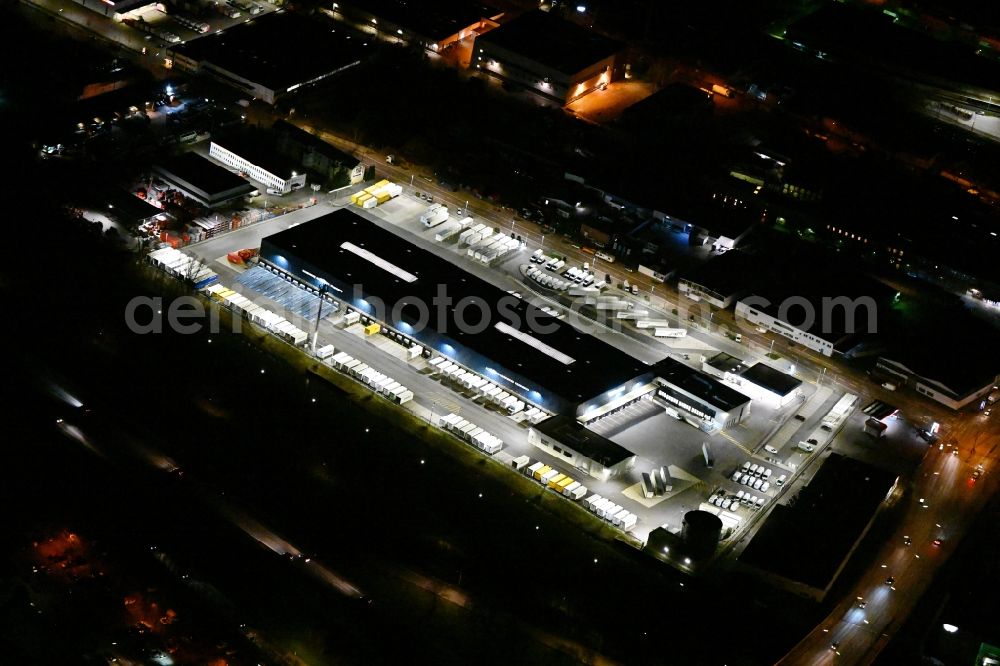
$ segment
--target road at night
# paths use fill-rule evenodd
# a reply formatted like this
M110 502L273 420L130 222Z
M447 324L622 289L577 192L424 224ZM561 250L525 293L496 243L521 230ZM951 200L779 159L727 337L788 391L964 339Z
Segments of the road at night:
M910 489L900 498L904 505L898 528L884 545L849 593L819 625L778 663L790 666L810 664L842 663L847 664L872 663L903 623L930 583L939 567L945 562L996 488L997 428L982 416L966 416L952 429L943 433L942 441L958 440L958 456L948 444L936 444L930 447ZM986 473L976 482L971 481L972 471L980 464L984 466ZM890 576L895 580L891 587L885 583ZM862 610L858 597L867 603ZM934 545L934 539L941 539L941 546ZM906 545L906 536L912 544Z

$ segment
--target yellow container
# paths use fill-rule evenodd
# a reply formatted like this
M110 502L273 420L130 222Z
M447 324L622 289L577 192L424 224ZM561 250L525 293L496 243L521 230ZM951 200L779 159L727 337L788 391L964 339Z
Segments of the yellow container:
M365 201L371 198L370 194L366 192L360 194L362 195L354 202L357 206L363 207Z
M540 481L543 476L551 470L550 466L545 465L540 468L534 472L534 478L539 481Z
M364 331L366 335L372 335L378 333L380 330L380 325L376 323L372 323L364 327Z
M548 483L548 487L552 489L557 489L559 484L562 480L567 477L561 473L550 479Z
M557 488L560 492L575 481L570 477L566 476L558 483L558 488Z

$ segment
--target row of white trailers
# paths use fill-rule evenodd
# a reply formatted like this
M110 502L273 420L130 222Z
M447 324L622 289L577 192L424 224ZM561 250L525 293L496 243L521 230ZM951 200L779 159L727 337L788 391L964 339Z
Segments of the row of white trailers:
M599 517L611 523L615 526L625 531L632 529L637 524L638 517L614 502L597 494L593 494L583 501L584 506L590 511Z
M519 248L521 243L516 238L512 238L504 235L493 235L474 244L471 243L467 250L467 256L475 260L487 265L514 250Z
M308 341L308 334L278 314L253 302L248 298L218 283L214 283L202 288L203 293L226 306L233 312L273 333L278 337L295 346L302 346Z
M532 406L525 411L526 406L524 402L478 374L469 371L442 356L438 356L428 362L436 372L469 389L473 390L490 401L502 407L511 415L524 411L526 419L533 424L548 418L549 414L539 408Z
M503 443L500 438L453 413L449 413L440 419L439 424L443 429L455 435L488 455L494 455L501 450Z
M166 247L152 252L147 256L147 260L155 266L169 274L180 279L191 279L198 289L219 279L217 273L206 266L200 261L172 247Z
M413 392L392 378L380 372L374 368L354 358L345 352L341 352L334 355L330 361L331 365L339 371L358 380L380 395L397 404L405 404L413 399Z

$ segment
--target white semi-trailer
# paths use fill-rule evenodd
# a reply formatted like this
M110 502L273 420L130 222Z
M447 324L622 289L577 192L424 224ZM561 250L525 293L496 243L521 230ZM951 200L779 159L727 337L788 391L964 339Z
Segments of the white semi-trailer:
M654 336L657 337L684 338L687 334L687 330L683 328L658 327L654 329Z
M420 219L421 223L428 228L434 227L448 220L449 216L448 208L439 203L435 203L430 205Z

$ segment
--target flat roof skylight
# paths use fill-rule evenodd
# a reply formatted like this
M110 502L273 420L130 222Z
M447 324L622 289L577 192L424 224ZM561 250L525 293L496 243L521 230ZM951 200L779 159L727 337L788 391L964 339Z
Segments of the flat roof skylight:
M414 275L383 259L377 255L365 249L348 242L343 242L340 247L370 262L389 273L404 280L409 283L415 282L418 278Z
M575 359L534 337L529 334L516 329L504 322L499 322L495 324L495 328L501 332L511 336L554 359L566 365L574 363Z

